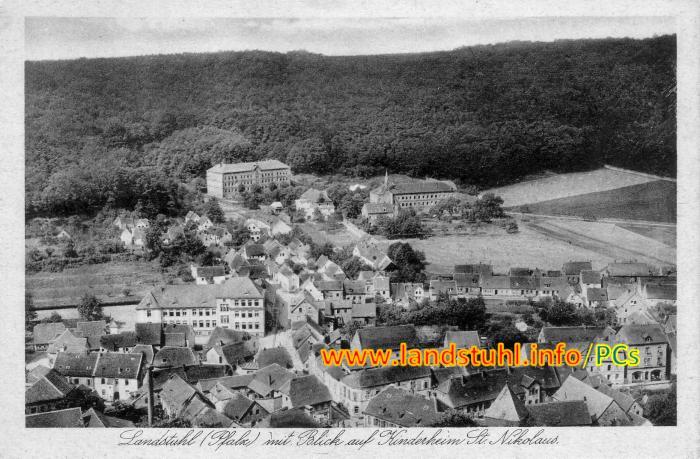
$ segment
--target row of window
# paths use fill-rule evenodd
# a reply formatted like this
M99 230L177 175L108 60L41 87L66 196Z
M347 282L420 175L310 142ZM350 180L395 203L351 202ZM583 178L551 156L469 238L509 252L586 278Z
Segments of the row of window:
M193 316L211 316L215 315L215 309L211 308L199 308L190 310L184 309L172 309L163 311L163 316L175 317L186 316L190 314Z
M233 300L231 304L227 303L220 303L220 311L227 311L231 307L258 307L262 306L261 301L263 300L240 299L242 300Z
M216 327L217 321L215 320L194 320L190 323L189 321L185 320L169 320L163 322L176 325L190 325L194 328L211 328Z

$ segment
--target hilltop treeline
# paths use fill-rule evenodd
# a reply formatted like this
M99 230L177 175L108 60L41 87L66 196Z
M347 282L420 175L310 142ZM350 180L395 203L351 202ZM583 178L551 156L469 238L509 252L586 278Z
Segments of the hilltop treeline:
M28 212L47 212L71 207L66 198L97 205L112 193L115 173L156 178L158 190L174 190L170 181L187 182L202 177L213 162L275 157L290 164L295 172L336 173L365 176L389 172L446 178L481 187L506 184L544 170L567 172L593 168L605 163L662 175L675 175L675 35L642 40L618 39L524 43L471 47L445 52L405 55L330 57L306 53L235 52L26 63L26 183ZM123 197L127 201L148 199L148 193L137 190L140 195ZM75 195L61 196L71 179ZM153 205L163 207L163 196ZM167 202L177 202L177 196L169 196ZM95 183L84 184L86 175Z

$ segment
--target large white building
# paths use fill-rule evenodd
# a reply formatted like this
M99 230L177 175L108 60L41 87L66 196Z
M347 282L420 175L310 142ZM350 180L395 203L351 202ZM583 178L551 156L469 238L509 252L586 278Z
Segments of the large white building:
M263 161L228 164L220 163L207 170L206 176L207 184L207 194L219 198L233 198L238 196L241 188L250 191L256 185L266 187L273 183L277 185L289 184L291 180L291 167L277 160L261 160Z
M184 324L191 326L197 335L209 335L214 328L219 326L236 330L243 330L254 336L263 336L265 331L264 293L248 277L237 277L229 279L221 284L199 285L166 285L155 288L145 296L136 308L138 323Z

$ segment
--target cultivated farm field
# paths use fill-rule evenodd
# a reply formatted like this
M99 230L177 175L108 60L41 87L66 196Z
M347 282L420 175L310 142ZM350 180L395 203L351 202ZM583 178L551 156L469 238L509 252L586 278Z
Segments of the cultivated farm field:
M542 215L558 215L600 219L615 219L634 220L672 223L676 223L676 183L664 180L657 180L610 190L597 192L528 204L511 209L516 211Z
M606 168L602 168L593 171L563 174L559 174L484 191L484 193L493 193L504 199L504 207L519 206L592 193L600 192L635 185L642 184L656 180L647 176Z
M85 293L93 294L105 303L113 302L138 301L155 285L166 282L156 262L113 262L101 264L88 265L67 269L61 272L42 272L26 276L26 290L32 294L34 303L37 308L76 304Z

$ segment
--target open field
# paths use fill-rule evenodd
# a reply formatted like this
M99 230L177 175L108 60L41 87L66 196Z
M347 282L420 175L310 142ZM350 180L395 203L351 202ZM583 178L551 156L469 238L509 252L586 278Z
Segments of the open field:
M510 207L536 203L574 196L610 190L635 185L642 184L656 180L647 176L605 168L601 168L594 171L554 175L498 188L489 189L482 193L493 193L504 199L504 207Z
M519 207L513 210L536 214L593 217L597 219L609 218L674 223L676 219L676 183L664 180L658 180L616 189L534 203Z
M34 303L37 308L44 308L77 304L81 296L86 293L91 293L105 303L139 302L143 295L155 285L165 281L157 263L147 262L115 262L103 264L89 265L67 269L62 272L42 272L26 276L26 288L33 296Z
M537 219L527 225L532 229L540 232L544 235L594 251L608 255L619 261L626 260L634 260L643 261L654 264L676 264L676 252L675 248L611 223L550 219Z
M631 224L618 224L618 226L654 240L670 247L676 247L676 227L665 227Z
M602 253L576 246L556 238L549 237L520 224L520 232L516 234L508 234L502 231L491 231L484 234L464 236L436 236L423 240L413 239L403 240L425 253L428 264L427 270L436 273L451 273L455 264L474 263L482 262L492 264L495 271L504 273L512 266L517 266L547 269L560 269L564 262L572 260L591 260L595 268L599 270L614 259ZM382 246L388 247L393 241L381 241Z
M556 221L545 219L532 219L527 223L519 221L520 233L508 234L498 228L486 226L483 231L474 235L436 236L423 240L413 239L403 240L425 253L428 271L436 273L451 273L455 264L484 262L492 264L495 271L504 273L512 266L517 266L546 269L560 269L563 263L572 260L591 261L594 269L599 269L616 260L636 260L656 265L675 264L675 249L652 239L609 223L574 221ZM387 247L394 241L380 240L381 247Z

